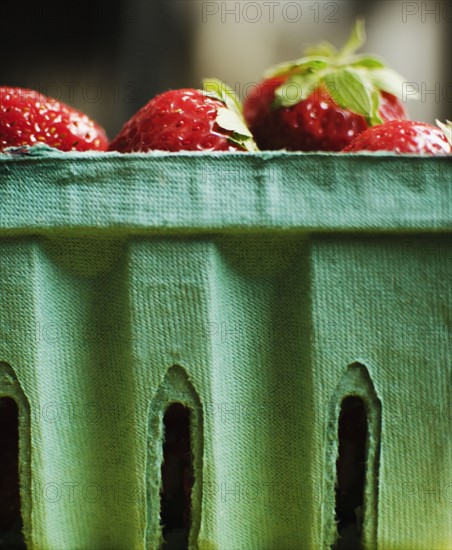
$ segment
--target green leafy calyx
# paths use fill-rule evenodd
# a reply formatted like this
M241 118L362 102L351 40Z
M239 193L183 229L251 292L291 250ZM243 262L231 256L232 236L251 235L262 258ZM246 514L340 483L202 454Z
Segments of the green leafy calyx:
M218 109L216 123L225 130L232 132L228 137L229 141L248 151L259 151L255 143L253 137L244 120L242 105L235 91L223 82L217 79L203 79L203 93L208 97L219 100L224 103L225 107Z
M403 83L405 79L393 70L386 67L381 59L374 55L354 53L364 44L366 38L363 18L358 18L345 45L339 51L326 41L306 49L306 55L299 59L274 66L263 75L267 78L287 75L285 82L276 89L273 108L290 107L305 99L320 86L324 87L339 106L365 117L369 125L381 124L382 120L379 114L381 91L386 91L402 100Z

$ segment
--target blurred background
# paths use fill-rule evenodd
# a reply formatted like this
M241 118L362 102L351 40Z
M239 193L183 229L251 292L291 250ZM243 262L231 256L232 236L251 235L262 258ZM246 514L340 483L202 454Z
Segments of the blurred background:
M234 87L242 98L268 67L279 62L300 57L303 45L326 39L339 48L348 36L355 17L360 14L365 16L368 39L363 51L379 54L406 79L404 101L412 119L434 122L436 118L451 119L452 88L451 40L452 5L451 1L333 1L282 1L126 0L40 0L36 2L7 2L2 4L2 63L0 83L35 89L79 108L104 125L110 138L114 137L127 119L156 94L172 88L201 86L202 77L218 77ZM419 92L419 100L411 100L415 91Z

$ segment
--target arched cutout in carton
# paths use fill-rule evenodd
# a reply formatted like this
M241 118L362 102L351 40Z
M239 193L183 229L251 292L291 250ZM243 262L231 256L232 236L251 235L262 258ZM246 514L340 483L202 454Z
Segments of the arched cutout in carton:
M0 476L0 548L25 548L31 546L31 482L30 429L30 410L28 401L13 370L9 364L0 361L0 462L2 466Z
M146 548L160 548L168 550L175 547L168 544L171 537L179 537L186 542L186 548L196 546L201 519L203 443L203 429L201 404L198 396L184 369L177 365L170 368L151 403L149 412L147 466L146 476L147 482L147 513ZM172 461L177 471L180 483L176 483L171 489L172 495L168 494L169 486L165 479L166 471L165 461ZM169 517L168 507L165 501L169 497L175 497L181 508L173 517ZM176 441L169 445L171 437L177 437Z

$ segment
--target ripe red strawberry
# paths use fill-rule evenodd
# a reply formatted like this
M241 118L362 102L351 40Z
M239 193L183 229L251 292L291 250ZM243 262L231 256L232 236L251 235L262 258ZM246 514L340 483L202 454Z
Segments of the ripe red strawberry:
M390 120L407 118L404 107L396 96L401 94L403 79L389 69L377 58L366 54L352 55L364 42L364 22L359 18L350 39L341 51L337 52L331 45L324 43L309 50L309 55L298 60L279 65L266 73L266 78L252 89L244 104L244 116L260 149L281 149L307 151L317 150L340 151L369 126Z
M242 118L241 109L233 91L217 80L204 81L205 90L183 89L168 91L153 98L128 121L110 145L110 150L129 152L156 150L177 151L183 150L196 151L233 151L256 150L252 136Z
M43 143L64 151L76 150L80 151L91 150L107 150L108 142L104 129L86 115L75 109L61 102L43 95L33 90L10 87L0 87L0 152L9 147L13 147Z
M319 87L305 99L290 107L272 108L275 90L286 81L286 77L274 77L263 81L253 89L244 105L244 115L260 149L284 149L296 151L311 151L315 150L332 151L340 151L355 137L369 127L366 118L347 109L343 109L336 103L323 85ZM406 114L404 108L394 95L382 91L378 113L383 121L406 118Z
M355 139L349 146L344 149L344 152L371 151L392 151L398 153L427 154L434 155L451 154L451 147L446 132L450 133L450 122L449 126L441 124L443 131L439 128L427 123L404 120L392 121L369 128L358 136Z

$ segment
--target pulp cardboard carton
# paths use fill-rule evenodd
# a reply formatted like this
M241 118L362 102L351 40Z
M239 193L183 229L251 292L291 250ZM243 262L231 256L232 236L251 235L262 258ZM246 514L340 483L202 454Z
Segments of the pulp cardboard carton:
M336 538L338 455L341 444L338 426L343 400L351 396L361 400L366 419L364 483L359 511L362 545L374 549L447 549L451 539L451 381L452 180L449 159L374 155L270 153L246 154L121 154L62 153L45 151L23 156L3 155L0 161L0 395L15 398L19 413L19 465L22 519L29 548L119 549L158 548L162 539L160 515L165 411L172 402L182 403L189 411L194 484L191 497L190 548L229 550L330 548Z

